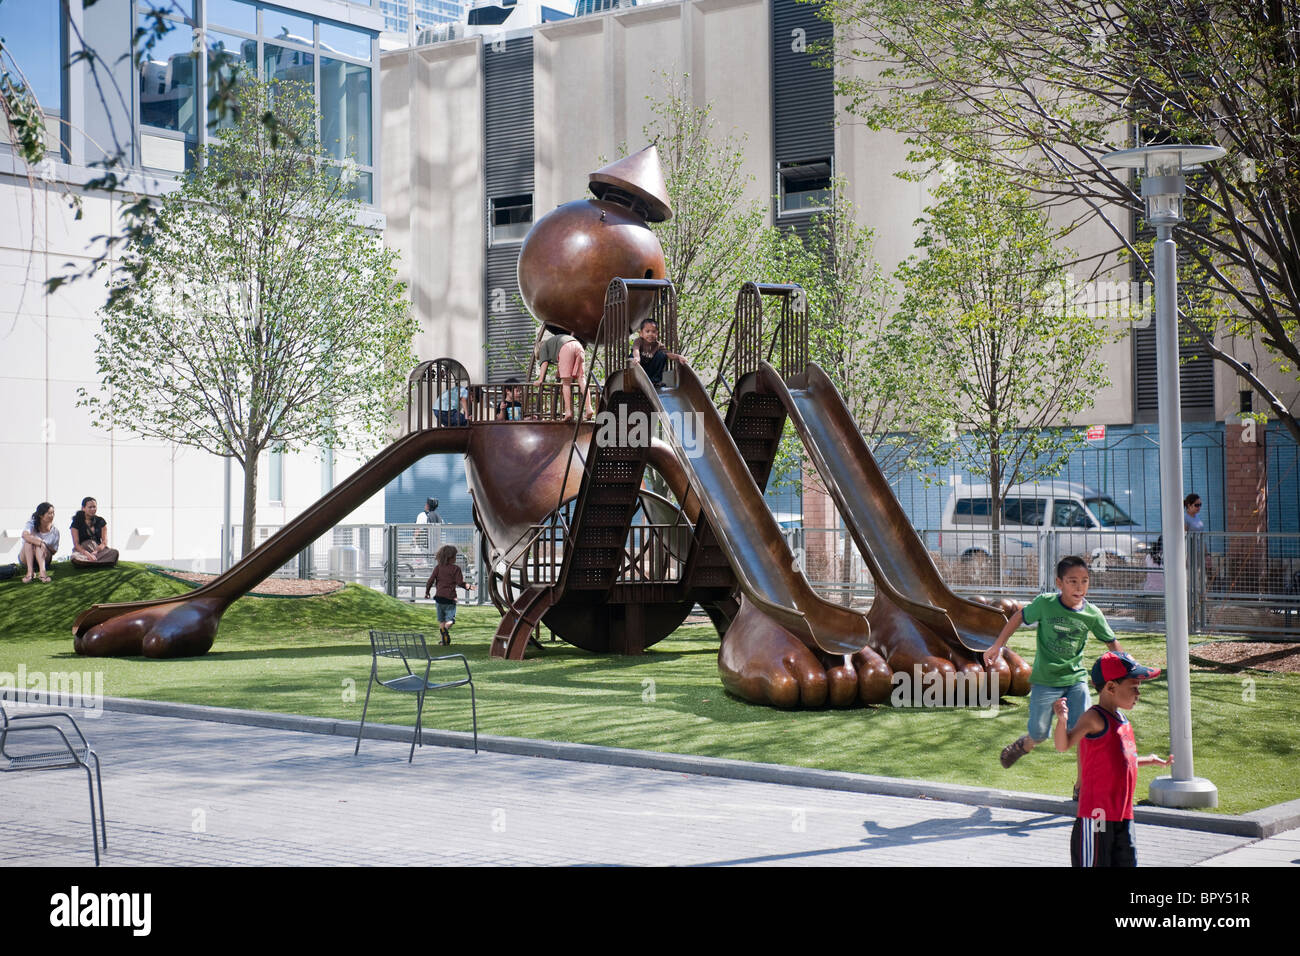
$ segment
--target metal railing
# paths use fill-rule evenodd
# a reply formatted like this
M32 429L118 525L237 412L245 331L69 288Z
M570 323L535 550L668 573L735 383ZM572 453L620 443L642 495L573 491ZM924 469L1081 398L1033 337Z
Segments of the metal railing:
M1236 534L1207 532L1188 535L1189 623L1194 634L1226 633L1300 640L1300 534ZM960 596L1009 597L1023 603L1040 593L1055 591L1055 562L1073 552L1065 533L1049 529L1034 537L1030 548L1019 547L1007 539L1024 537L1017 532L998 532L1004 538L996 564L990 553L972 555L952 547L952 531L919 532L944 581ZM1101 609L1115 630L1161 631L1164 626L1164 571L1152 555L1118 557L1101 548L1095 553L1083 553L1091 568L1090 601ZM846 530L809 528L786 531L787 540L813 588L828 599L859 608L868 608L875 591L871 575Z
M1205 532L1188 535L1189 625L1195 634L1235 634L1300 640L1300 533L1264 534ZM483 605L490 599L486 582L490 569L481 562L481 537L474 525L431 524L339 525L274 573L277 578L345 579L412 601L421 595L439 547L454 544L466 578L477 586L469 601ZM1062 535L1049 529L1036 537L1032 550L1003 545L997 566L989 555L974 560L939 544L954 532L920 531L941 576L959 596L1007 597L1023 602L1055 589L1055 563L1066 554ZM1150 557L1118 561L1104 552L1089 557L1092 576L1088 599L1101 609L1115 630L1161 631L1164 626L1163 569ZM869 569L845 529L799 528L784 531L788 545L813 588L827 599L863 610L869 608L876 589ZM681 526L635 523L630 528L616 584L680 581L690 532ZM533 526L531 543L514 566L532 583L556 583L562 565L567 536L563 523L553 521ZM263 541L279 528L258 525L256 540ZM998 532L1009 539L1019 532Z
M363 585L398 598L413 600L423 596L425 584L434 567L436 553L445 544L455 545L458 560L467 581L475 584L476 590L466 599L472 603L485 604L489 599L484 583L487 570L480 560L480 533L474 525L402 524L339 525L304 549L274 572L273 577L283 578L340 580ZM260 525L255 528L255 542L260 543L279 530L278 526ZM234 538L239 539L243 529L236 524Z

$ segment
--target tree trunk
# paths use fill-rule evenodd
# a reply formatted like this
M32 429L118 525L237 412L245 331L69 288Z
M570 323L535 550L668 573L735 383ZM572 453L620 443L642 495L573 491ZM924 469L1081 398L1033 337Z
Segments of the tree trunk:
M997 432L994 432L989 461L991 545L994 582L997 587L1001 587L1003 580L1002 570L1003 538L1001 534L1003 493L1002 488L1003 473L1001 452Z
M242 550L241 557L245 557L254 549L254 539L256 508L258 455L256 451L246 448L244 460L244 485L242 539Z

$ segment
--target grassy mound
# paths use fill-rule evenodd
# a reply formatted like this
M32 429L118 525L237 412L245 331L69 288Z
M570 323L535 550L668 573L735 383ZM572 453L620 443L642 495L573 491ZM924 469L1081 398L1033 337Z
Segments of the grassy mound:
M94 604L129 602L170 598L193 590L194 586L138 563L122 562L112 568L87 570L72 567L69 562L58 562L51 570L52 583L22 582L20 576L0 583L0 640L69 637L76 616ZM248 630L264 633L297 632L336 629L355 631L360 627L425 629L431 624L436 634L436 615L428 608L409 605L360 585L348 585L343 590L311 598L245 597L238 600L224 613L218 638Z

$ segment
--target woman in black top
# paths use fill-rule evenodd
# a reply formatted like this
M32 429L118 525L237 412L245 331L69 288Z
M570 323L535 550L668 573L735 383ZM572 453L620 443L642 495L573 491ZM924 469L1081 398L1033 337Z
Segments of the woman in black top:
M116 563L118 552L108 546L105 520L97 514L97 500L91 497L85 497L82 502L82 507L75 515L70 526L73 543L72 557L75 563L105 565Z

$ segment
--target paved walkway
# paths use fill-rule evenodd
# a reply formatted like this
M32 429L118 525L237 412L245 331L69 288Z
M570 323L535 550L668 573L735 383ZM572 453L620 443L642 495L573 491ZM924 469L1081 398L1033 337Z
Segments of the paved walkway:
M1052 814L716 778L679 773L425 746L408 766L406 744L367 739L354 759L353 742L343 737L109 711L82 724L102 757L110 840L106 865L492 864L769 865L1065 865L1070 821ZM86 865L92 862L85 779L67 771L0 777L0 843L6 865ZM1282 865L1300 862L1300 829L1263 841L1156 826L1140 826L1139 859L1143 865Z

